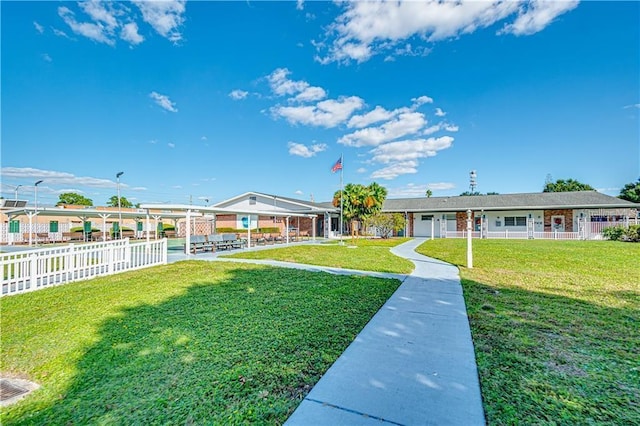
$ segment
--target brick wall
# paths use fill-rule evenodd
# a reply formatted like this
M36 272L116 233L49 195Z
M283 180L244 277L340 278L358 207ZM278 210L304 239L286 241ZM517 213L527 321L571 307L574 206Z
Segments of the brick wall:
M556 210L544 210L544 230L548 232L552 231L551 220L552 216L564 216L565 224L565 231L569 232L573 231L573 210L569 209L560 209Z
M467 227L467 212L456 212L456 231L460 232L462 231L466 231ZM472 212L472 221L475 217L475 212ZM473 221L472 223L472 228L473 226Z

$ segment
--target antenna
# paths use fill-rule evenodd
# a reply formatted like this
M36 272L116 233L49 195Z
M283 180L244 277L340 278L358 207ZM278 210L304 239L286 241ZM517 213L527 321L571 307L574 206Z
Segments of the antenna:
M470 185L469 187L472 194L476 192L477 180L476 181L477 175L477 174L475 170L471 170L469 176L470 174Z

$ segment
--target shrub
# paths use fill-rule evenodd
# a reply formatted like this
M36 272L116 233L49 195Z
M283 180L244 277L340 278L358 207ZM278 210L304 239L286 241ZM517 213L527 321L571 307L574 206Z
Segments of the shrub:
M615 241L640 242L640 225L631 225L627 228L620 225L612 227L604 228L602 232L605 238Z
M632 242L640 242L640 225L630 225L625 231L624 236L624 240Z
M605 238L613 241L617 241L621 240L625 232L625 228L622 226L615 226L613 227L608 227L603 229L602 233Z

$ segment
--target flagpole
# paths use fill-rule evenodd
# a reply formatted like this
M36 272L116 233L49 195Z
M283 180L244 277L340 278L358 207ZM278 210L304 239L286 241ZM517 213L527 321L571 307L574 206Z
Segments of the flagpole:
M342 245L343 243L342 239L343 237L343 173L344 167L343 154L341 154L341 167L340 172L341 170L340 189L340 240L339 244Z

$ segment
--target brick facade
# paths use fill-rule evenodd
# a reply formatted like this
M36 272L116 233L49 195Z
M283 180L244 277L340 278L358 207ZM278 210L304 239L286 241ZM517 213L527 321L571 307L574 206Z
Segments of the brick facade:
M456 212L456 231L460 232L462 231L466 231L467 227L467 212ZM475 218L475 212L472 212L472 221ZM473 222L472 222L472 226L473 226Z
M570 233L573 229L573 210L569 209L559 209L557 210L544 210L544 231L548 232L552 231L552 227L551 220L552 216L564 216L565 224L565 231Z

